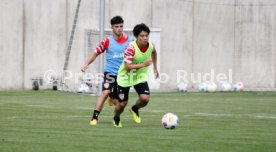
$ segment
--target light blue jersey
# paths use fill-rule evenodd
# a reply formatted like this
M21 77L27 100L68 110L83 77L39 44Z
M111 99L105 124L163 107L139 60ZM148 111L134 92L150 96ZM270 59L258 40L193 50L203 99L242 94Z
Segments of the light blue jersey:
M109 45L106 51L106 63L104 68L104 72L108 72L113 74L117 76L118 72L118 70L123 60L124 56L124 52L126 47L133 39L132 37L127 37L127 38L124 43L119 43L115 40L113 36L112 35L108 37L109 39Z

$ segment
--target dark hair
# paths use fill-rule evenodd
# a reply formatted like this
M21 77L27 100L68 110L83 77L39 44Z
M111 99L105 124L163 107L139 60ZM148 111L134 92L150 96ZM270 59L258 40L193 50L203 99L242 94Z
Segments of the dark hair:
M148 26L143 23L139 24L137 24L134 28L133 30L133 34L136 38L142 31L148 32L146 33L150 34L150 30Z
M124 23L124 21L122 17L120 16L117 16L113 17L110 21L111 26L112 25L117 24Z

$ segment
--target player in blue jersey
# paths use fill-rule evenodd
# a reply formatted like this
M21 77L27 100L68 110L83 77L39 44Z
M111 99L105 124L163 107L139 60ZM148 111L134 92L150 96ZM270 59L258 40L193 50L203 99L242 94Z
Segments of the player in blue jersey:
M84 72L88 67L94 61L98 55L104 52L106 52L106 63L104 69L104 76L102 86L102 92L96 103L92 118L91 117L90 124L93 125L97 125L98 119L98 117L100 113L103 108L104 103L108 96L112 99L114 103L118 102L117 89L117 84L116 79L118 72L118 70L123 60L124 55L124 51L129 42L133 41L133 39L124 34L123 31L124 20L119 16L115 16L110 21L113 34L110 36L101 41L99 45L95 50L96 51L92 52L87 61L81 68L81 71Z

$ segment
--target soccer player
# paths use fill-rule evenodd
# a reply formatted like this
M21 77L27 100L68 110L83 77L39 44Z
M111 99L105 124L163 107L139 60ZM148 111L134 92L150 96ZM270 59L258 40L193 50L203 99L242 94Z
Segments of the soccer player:
M110 36L101 41L99 45L95 50L96 51L92 52L87 61L81 68L81 71L84 72L88 67L96 58L99 55L104 52L106 52L106 63L104 69L104 76L102 86L102 92L96 103L92 118L91 117L90 124L93 125L97 125L98 119L98 117L100 113L103 108L104 103L108 96L112 99L114 104L118 102L118 98L116 88L117 90L117 84L116 79L119 67L121 64L123 60L124 51L129 42L133 41L133 39L124 34L123 33L124 20L123 20L121 16L115 16L110 21L113 34ZM112 105L112 100L111 103L109 102L110 105Z
M153 70L156 78L158 78L159 74L157 67L157 54L153 43L149 41L150 29L146 25L142 23L135 26L133 30L133 34L137 40L130 43L127 47L124 54L124 61L120 67L118 73L117 79L118 87L117 89L118 93L119 101L115 107L113 122L115 127L122 127L122 124L120 120L120 115L123 111L128 102L129 91L130 87L134 87L139 97L136 103L132 107L129 111L132 113L133 118L136 123L142 123L139 114L139 109L146 106L148 104L150 97L150 92L147 81L147 77L149 72L149 67L153 62Z

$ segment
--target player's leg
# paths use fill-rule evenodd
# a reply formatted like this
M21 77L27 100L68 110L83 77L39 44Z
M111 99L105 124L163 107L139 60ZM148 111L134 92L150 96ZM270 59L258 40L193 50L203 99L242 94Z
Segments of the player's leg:
M113 79L110 79L109 74L110 73L104 73L104 78L103 78L104 80L102 84L102 91L101 95L97 100L93 114L92 118L90 122L91 125L97 125L98 117L100 113L103 108L105 100L106 100L110 93L112 89L114 81L112 82Z
M92 125L97 125L98 117L100 113L103 108L104 103L108 96L110 92L109 90L106 90L102 91L101 95L97 100L94 111L93 110L93 115L91 120L90 123Z
M111 106L115 105L115 107L118 102L117 88L117 84L116 80L117 76L116 78L114 75L115 81L113 84L112 90L110 94L109 93L109 98L108 102L109 106Z
M113 92L114 91L112 91L109 96L108 102L109 106L111 106L115 105L113 98L113 94L112 96Z
M132 115L135 122L137 123L141 123L141 119L139 113L139 109L146 106L148 104L150 97L150 91L148 85L148 83L146 82L142 82L144 83L140 83L134 86L135 89L139 96L138 100L137 101L132 107L129 111L130 111Z
M118 102L115 107L114 111L114 115L113 122L115 127L122 127L121 121L120 120L120 116L126 106L128 102L129 88L131 87L122 87L118 85L117 89L118 95Z
M112 97L113 101L112 99L113 102L113 106L114 104L115 106L119 103L118 90L117 92L118 86L117 82L116 80L113 87L113 91L112 95L113 99Z

